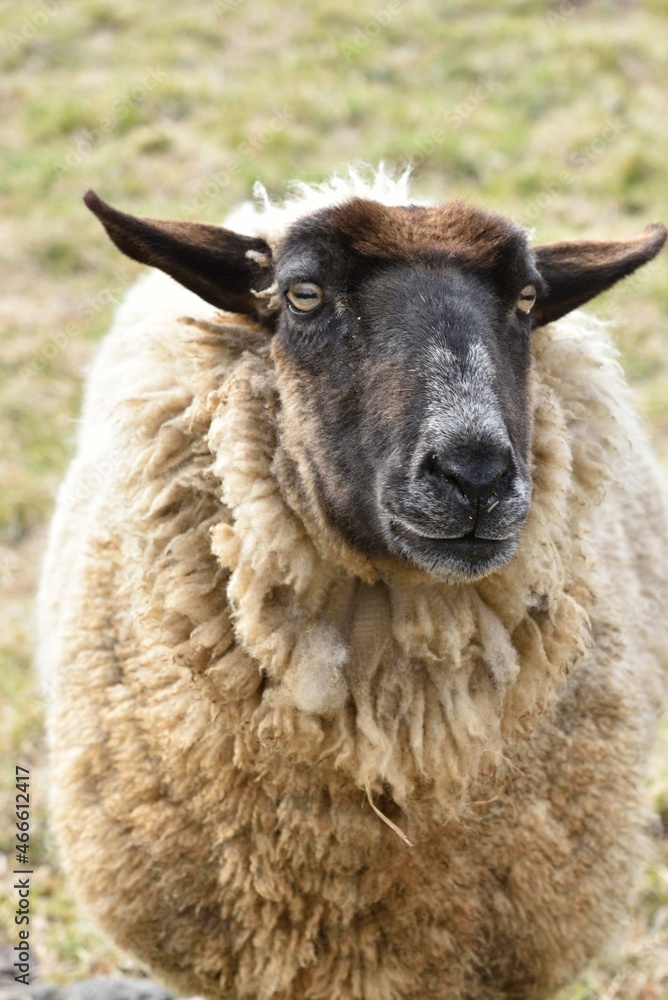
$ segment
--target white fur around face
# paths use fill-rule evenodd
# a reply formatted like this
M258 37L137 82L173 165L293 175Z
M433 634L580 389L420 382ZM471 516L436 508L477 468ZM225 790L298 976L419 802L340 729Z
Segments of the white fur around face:
M296 182L290 187L290 195L284 202L272 202L264 186L258 182L254 186L256 201L243 203L225 219L225 225L237 232L263 237L274 247L288 227L298 220L317 211L340 204L354 197L369 199L391 207L409 204L428 204L423 200L410 197L409 192L410 167L398 175L392 175L381 162L377 170L364 165L351 167L345 177L334 176L319 185Z

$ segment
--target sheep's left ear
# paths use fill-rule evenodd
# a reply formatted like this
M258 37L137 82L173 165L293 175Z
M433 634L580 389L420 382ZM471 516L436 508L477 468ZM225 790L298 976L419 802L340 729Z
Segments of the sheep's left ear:
M637 237L619 241L582 241L562 242L536 247L534 251L538 269L549 288L532 309L533 326L538 327L555 320L603 292L653 258L663 246L667 235L666 228L659 222L647 226Z
M98 218L117 247L134 260L161 269L206 301L223 310L242 313L260 312L259 300L253 293L267 288L273 281L271 248L263 239L244 236L214 225L185 221L157 220L129 215L111 207L91 190L84 197L85 204Z

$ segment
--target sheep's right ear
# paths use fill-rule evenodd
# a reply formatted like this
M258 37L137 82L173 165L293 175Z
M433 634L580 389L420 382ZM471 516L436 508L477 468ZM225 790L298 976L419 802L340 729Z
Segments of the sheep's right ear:
M535 247L535 261L542 276L548 283L547 293L540 298L531 314L534 327L552 322L600 294L656 256L666 241L666 228L660 223L649 224L637 237L614 241L575 240Z
M263 239L244 236L214 225L185 221L157 220L133 216L112 208L91 190L86 193L84 202L100 221L113 242L124 254L137 261L160 269L208 302L222 310L243 313L258 313L259 303L254 293L267 288L273 281L271 248Z

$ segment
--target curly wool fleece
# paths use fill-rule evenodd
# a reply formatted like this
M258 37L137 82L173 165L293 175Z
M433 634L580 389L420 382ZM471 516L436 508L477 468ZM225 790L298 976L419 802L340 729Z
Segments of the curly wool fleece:
M41 597L42 673L55 692L49 722L54 822L68 877L101 925L178 989L218 998L396 1000L550 996L594 955L622 914L644 846L640 784L660 698L666 627L648 611L665 588L666 521L653 463L629 403L624 380L601 326L578 312L534 334L533 404L533 501L518 553L506 568L474 584L451 586L412 570L386 572L334 538L306 504L282 432L290 417L277 394L269 340L263 328L211 309L163 275L153 274L131 291L90 375L77 457L62 489L48 552ZM250 228L269 239L289 214L313 208L304 191L297 207L256 215ZM365 794L411 838L412 849L371 810Z

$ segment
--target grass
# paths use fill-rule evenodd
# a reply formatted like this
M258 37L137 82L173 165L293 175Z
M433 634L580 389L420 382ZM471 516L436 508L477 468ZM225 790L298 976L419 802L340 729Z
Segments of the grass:
M136 267L115 252L79 200L89 185L117 205L138 213L217 220L261 178L274 194L295 176L318 179L354 159L416 165L415 192L440 197L460 194L529 223L539 243L580 234L599 237L631 235L654 219L668 220L668 124L663 110L667 85L664 0L512 0L501 7L476 0L380 0L374 5L345 0L324 0L314 5L263 0L169 0L140 8L129 0L27 0L0 10L0 150L0 261L3 277L0 418L0 580L5 600L1 635L0 802L3 817L11 815L10 786L16 761L32 766L34 779L35 959L42 979L67 980L128 964L78 917L60 876L45 825L43 709L31 676L32 603L45 528L56 488L72 450L84 369ZM660 454L668 460L668 270L664 257L598 301L596 310L619 324L618 346ZM563 994L562 1000L660 1000L668 996L668 852L663 844L648 869L615 964L598 968ZM648 797L666 809L665 741L653 768ZM15 941L12 908L0 903L0 941ZM2 823L2 847L9 853L12 827Z

